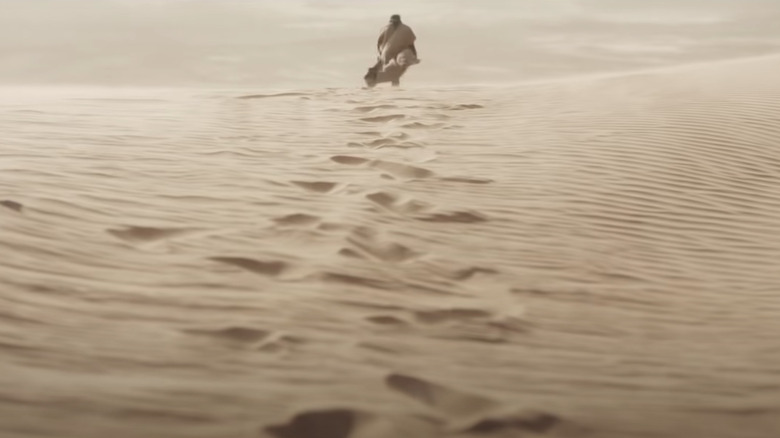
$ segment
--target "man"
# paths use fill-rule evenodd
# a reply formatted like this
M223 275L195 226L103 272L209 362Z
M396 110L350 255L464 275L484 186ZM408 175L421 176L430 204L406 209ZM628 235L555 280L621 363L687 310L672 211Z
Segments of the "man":
M377 41L378 59L374 67L370 68L366 78L368 84L379 82L384 80L391 81L393 86L398 86L400 77L409 66L419 63L415 46L416 36L410 27L402 23L400 15L395 14L390 17L390 22L382 30Z
M410 27L402 23L400 15L395 14L391 16L389 24L382 29L377 42L377 48L380 55L380 59L383 65L387 65L390 61L396 59L397 55L408 48L417 58L417 52L414 44L416 40L416 36Z

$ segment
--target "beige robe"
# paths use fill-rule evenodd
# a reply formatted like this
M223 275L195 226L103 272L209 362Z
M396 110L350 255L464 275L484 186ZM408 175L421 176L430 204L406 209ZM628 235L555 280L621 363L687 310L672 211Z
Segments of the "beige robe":
M394 59L384 66L375 66L370 68L368 73L364 77L365 82L368 87L373 87L380 83L389 82L397 83L407 70L411 66L420 62L414 54L411 49L405 49Z
M397 55L415 43L416 37L414 33L410 27L404 24L400 24L397 28L388 23L381 31L378 41L378 46L380 50L380 58L384 66L395 59Z

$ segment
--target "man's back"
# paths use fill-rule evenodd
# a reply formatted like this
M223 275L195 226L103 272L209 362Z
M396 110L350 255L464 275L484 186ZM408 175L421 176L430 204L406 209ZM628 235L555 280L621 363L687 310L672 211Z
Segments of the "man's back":
M378 42L378 48L380 51L380 57L383 63L387 63L395 58L402 51L414 45L416 40L416 36L411 28L405 24L401 23L395 24L392 23L385 26L381 31Z

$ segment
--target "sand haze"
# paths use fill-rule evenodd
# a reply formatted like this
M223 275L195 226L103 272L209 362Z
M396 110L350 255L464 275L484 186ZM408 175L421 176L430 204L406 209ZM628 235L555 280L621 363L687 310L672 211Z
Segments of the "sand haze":
M768 1L346 1L7 1L0 15L0 435L4 438L425 438L429 437L772 438L780 428L780 149L780 3ZM410 68L397 87L364 88L363 73L375 62L377 33L394 12L415 30L421 63Z

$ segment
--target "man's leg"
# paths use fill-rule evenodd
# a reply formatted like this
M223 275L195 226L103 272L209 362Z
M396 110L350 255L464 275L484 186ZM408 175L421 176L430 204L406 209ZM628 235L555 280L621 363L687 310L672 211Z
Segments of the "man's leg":
M399 86L400 84L400 77L402 77L404 75L408 68L407 66L400 66L400 70L398 72L398 78L392 81L392 85L395 86Z

